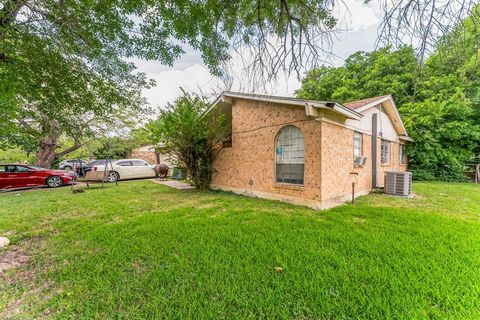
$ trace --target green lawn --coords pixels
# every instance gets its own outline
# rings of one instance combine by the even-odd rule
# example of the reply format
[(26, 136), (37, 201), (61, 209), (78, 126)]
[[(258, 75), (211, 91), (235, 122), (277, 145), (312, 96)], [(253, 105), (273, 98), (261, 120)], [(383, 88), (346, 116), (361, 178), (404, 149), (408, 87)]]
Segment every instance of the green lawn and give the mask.
[[(7, 233), (14, 243), (8, 250), (22, 249), (30, 254), (30, 261), (0, 276), (0, 318), (51, 318), (207, 319), (272, 318), (295, 319), (480, 319), (480, 186), (468, 184), (415, 183), (414, 190), (418, 197), (414, 199), (400, 199), (376, 194), (360, 198), (357, 205), (346, 205), (320, 212), (278, 202), (250, 198), (219, 192), (176, 191), (145, 180), (87, 190), (85, 193), (71, 194), (68, 188), (0, 194), (0, 235)], [(284, 272), (276, 272), (275, 267), (282, 267)]]

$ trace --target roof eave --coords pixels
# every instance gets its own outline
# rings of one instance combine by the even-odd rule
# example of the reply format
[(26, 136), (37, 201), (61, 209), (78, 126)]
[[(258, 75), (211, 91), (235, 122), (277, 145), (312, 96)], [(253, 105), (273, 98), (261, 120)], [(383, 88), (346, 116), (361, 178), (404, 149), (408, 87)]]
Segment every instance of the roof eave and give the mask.
[(401, 140), (411, 142), (415, 142), (414, 139), (411, 138), (411, 137), (403, 135), (400, 135), (399, 138)]
[(306, 102), (295, 100), (287, 99), (283, 99), (280, 97), (264, 96), (252, 94), (250, 95), (238, 94), (230, 92), (224, 92), (221, 96), (226, 96), (231, 98), (252, 100), (268, 102), (273, 103), (285, 104), (287, 105), (304, 106)]
[(329, 103), (306, 102), (304, 102), (305, 112), (308, 117), (312, 117), (316, 118), (320, 116), (320, 114), (313, 111), (314, 109), (320, 110), (327, 110), (342, 116), (348, 119), (353, 119), (358, 120), (364, 115), (358, 114), (336, 103), (331, 102)]
[[(404, 125), (393, 98), (391, 95), (387, 95), (383, 97), (382, 97), (356, 109), (357, 112), (362, 112), (370, 108), (378, 105), (384, 102), (389, 101), (390, 101), (393, 107), (393, 110), (396, 116), (400, 123), (400, 131), (399, 129), (401, 135), (410, 139)], [(410, 140), (404, 139), (408, 141)]]
[(363, 117), (363, 115), (342, 105), (338, 103), (335, 103), (333, 107), (333, 110), (337, 111), (337, 112), (342, 114), (348, 118), (350, 119), (359, 120)]
[(219, 102), (223, 100), (224, 92), (222, 92), (210, 105), (204, 112), (202, 116), (202, 117), (207, 115)]
[(355, 111), (359, 112), (360, 113), (366, 110), (379, 104), (388, 100), (392, 100), (393, 102), (393, 99), (391, 95), (387, 95), (387, 96), (382, 97), (367, 104), (356, 109)]
[(223, 92), (212, 104), (206, 112), (207, 113), (217, 104), (221, 101), (223, 101), (223, 97), (238, 99), (245, 99), (275, 103), (287, 105), (300, 106), (304, 107), (310, 105), (313, 107), (321, 109), (330, 110), (345, 117), (349, 119), (359, 120), (363, 115), (340, 104), (335, 102), (325, 101), (312, 101), (297, 99), (299, 100), (276, 98), (278, 97), (265, 97), (253, 95), (247, 96), (249, 95), (238, 94), (230, 92)]

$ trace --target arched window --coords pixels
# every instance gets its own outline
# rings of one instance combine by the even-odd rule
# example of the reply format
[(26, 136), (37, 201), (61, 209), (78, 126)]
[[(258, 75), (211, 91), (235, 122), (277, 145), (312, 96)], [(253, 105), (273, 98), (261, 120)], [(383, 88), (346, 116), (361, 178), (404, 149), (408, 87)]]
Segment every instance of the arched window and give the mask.
[(284, 183), (297, 184), (303, 185), (304, 181), (304, 136), (301, 130), (294, 126), (289, 125), (282, 128), (277, 135), (275, 143), (276, 157), (276, 182)]

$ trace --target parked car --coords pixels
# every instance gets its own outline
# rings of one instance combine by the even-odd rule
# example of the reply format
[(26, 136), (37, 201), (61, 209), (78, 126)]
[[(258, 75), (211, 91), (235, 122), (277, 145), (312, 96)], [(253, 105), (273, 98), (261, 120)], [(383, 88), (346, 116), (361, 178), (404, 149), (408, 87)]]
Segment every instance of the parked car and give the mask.
[[(105, 180), (109, 182), (114, 182), (118, 180), (132, 179), (141, 178), (150, 178), (155, 177), (154, 169), (155, 165), (149, 165), (146, 161), (139, 159), (123, 159), (112, 161), (113, 169), (108, 162), (107, 167), (108, 174)], [(92, 171), (105, 171), (105, 164), (93, 166)]]
[(59, 163), (59, 169), (61, 170), (65, 170), (70, 171), (74, 170), (75, 166), (80, 165), (81, 162), (83, 164), (81, 165), (86, 165), (88, 162), (86, 160), (78, 159), (66, 159), (68, 160), (64, 160)]
[(105, 159), (98, 159), (100, 160), (95, 160), (88, 163), (84, 164), (81, 165), (77, 163), (74, 167), (74, 170), (77, 175), (82, 177), (86, 175), (89, 171), (91, 171), (93, 166), (98, 165), (105, 165)]
[(62, 186), (62, 185), (74, 183), (76, 177), (75, 173), (62, 170), (51, 170), (35, 166), (16, 164), (0, 164), (0, 190), (21, 188), (25, 188), (41, 186), (46, 186), (54, 188)]

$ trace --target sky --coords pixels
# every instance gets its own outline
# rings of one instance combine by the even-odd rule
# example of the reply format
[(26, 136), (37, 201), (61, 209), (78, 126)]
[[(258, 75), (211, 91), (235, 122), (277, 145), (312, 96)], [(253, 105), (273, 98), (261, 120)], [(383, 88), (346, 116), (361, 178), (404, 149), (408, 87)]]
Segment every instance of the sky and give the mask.
[[(184, 47), (186, 54), (174, 63), (173, 67), (163, 65), (159, 62), (153, 61), (133, 60), (139, 71), (146, 73), (147, 77), (156, 81), (156, 86), (142, 93), (153, 108), (161, 108), (181, 94), (180, 86), (185, 90), (210, 95), (214, 90), (218, 91), (218, 80), (210, 74), (207, 68), (203, 63), (200, 54), (188, 47)], [(345, 30), (338, 34), (333, 46), (333, 52), (337, 57), (331, 62), (335, 66), (341, 65), (346, 57), (359, 50), (370, 51), (374, 49), (377, 36), (377, 30), (382, 17), (382, 10), (375, 4), (364, 5), (363, 1), (351, 0), (344, 0), (350, 9), (350, 13), (339, 12), (335, 13), (339, 20), (339, 27)], [(280, 74), (277, 80), (269, 84), (262, 89), (262, 93), (285, 96), (293, 96), (295, 91), (300, 87), (300, 82), (295, 75), (289, 75)], [(241, 87), (241, 76), (234, 71), (232, 75), (234, 79), (233, 92)], [(248, 88), (249, 92), (258, 91), (253, 88)]]

